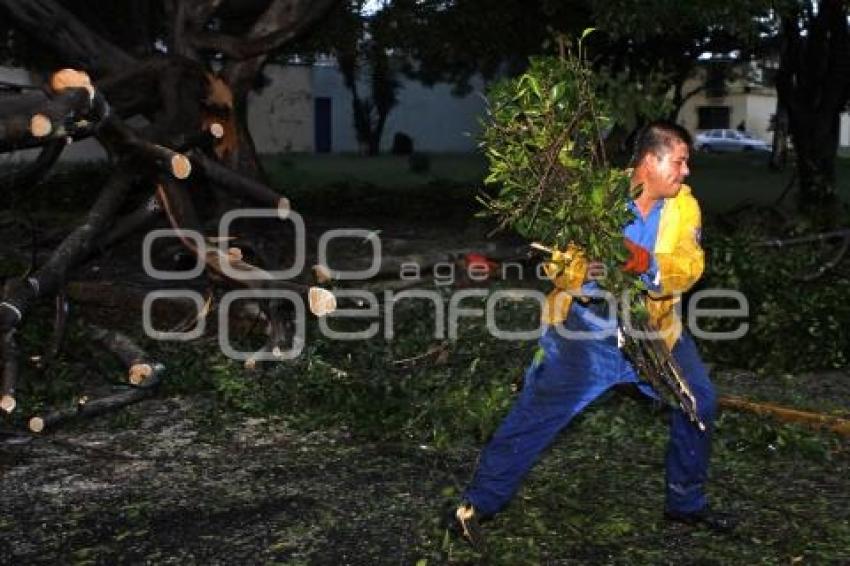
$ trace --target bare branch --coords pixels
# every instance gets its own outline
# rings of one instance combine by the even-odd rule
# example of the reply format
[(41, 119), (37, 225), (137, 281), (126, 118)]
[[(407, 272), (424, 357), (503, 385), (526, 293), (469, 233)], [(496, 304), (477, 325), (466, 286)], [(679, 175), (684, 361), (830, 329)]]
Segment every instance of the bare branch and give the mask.
[(723, 396), (717, 401), (721, 408), (749, 412), (762, 416), (768, 416), (785, 423), (798, 423), (816, 429), (826, 429), (850, 438), (850, 420), (830, 415), (798, 410), (766, 403), (756, 403), (740, 397), (730, 396)]

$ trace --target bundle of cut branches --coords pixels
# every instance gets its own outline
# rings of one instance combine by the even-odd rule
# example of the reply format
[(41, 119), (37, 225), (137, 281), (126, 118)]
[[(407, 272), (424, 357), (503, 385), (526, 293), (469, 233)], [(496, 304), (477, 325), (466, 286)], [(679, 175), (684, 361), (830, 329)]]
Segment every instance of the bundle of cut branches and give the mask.
[[(620, 314), (620, 330), (625, 343), (623, 348), (643, 378), (650, 382), (671, 405), (678, 406), (700, 426), (693, 397), (678, 365), (662, 340), (653, 338), (645, 304), (646, 287), (637, 276), (624, 272), (619, 268), (628, 255), (623, 240), (623, 228), (634, 216), (627, 205), (640, 189), (631, 189), (629, 172), (611, 165), (605, 153), (605, 137), (615, 124), (609, 106), (599, 92), (593, 70), (583, 59), (579, 41), (577, 53), (568, 52), (563, 43), (560, 56), (531, 59), (529, 69), (522, 76), (497, 83), (488, 94), (489, 118), (484, 125), (482, 147), (489, 161), (488, 184), (496, 187), (495, 195), (482, 197), (486, 215), (495, 216), (500, 228), (511, 227), (527, 239), (546, 243), (544, 250), (575, 248), (582, 251), (583, 260), (589, 258), (604, 265), (594, 278), (602, 288), (623, 299)], [(556, 254), (553, 259), (565, 262), (578, 254)], [(557, 268), (565, 272), (570, 266), (566, 264)]]

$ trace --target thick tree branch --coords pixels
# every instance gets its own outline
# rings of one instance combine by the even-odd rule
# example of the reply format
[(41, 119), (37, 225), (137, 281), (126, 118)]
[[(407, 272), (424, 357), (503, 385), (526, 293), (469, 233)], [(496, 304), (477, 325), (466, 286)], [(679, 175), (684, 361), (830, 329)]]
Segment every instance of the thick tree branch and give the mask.
[(155, 194), (146, 200), (132, 212), (117, 220), (110, 231), (101, 239), (101, 247), (107, 248), (133, 233), (153, 223), (154, 220), (159, 217), (162, 212), (162, 207)]
[(286, 215), (290, 209), (289, 200), (262, 183), (240, 174), (220, 164), (197, 150), (189, 151), (190, 157), (194, 163), (200, 167), (209, 181), (220, 186), (235, 195), (249, 198), (258, 204), (278, 209), (282, 217)]
[(28, 94), (8, 98), (0, 115), (0, 152), (42, 146), (51, 140), (70, 136), (76, 138), (84, 137), (90, 134), (94, 123), (100, 117), (87, 90), (80, 88), (73, 88), (49, 97)]
[(35, 186), (50, 170), (57, 161), (67, 144), (67, 140), (63, 139), (54, 139), (43, 146), (41, 151), (35, 160), (12, 172), (7, 175), (0, 177), (0, 191), (5, 191), (25, 186)]
[(186, 156), (169, 148), (152, 143), (139, 136), (116, 116), (111, 116), (101, 124), (98, 133), (98, 138), (107, 143), (107, 146), (123, 151), (127, 151), (126, 158), (140, 158), (153, 164), (160, 170), (168, 173), (179, 179), (186, 179), (191, 173), (191, 162)]
[(190, 35), (188, 39), (197, 49), (217, 51), (234, 60), (244, 60), (270, 53), (296, 38), (306, 31), (320, 18), (327, 13), (337, 0), (274, 0), (263, 14), (247, 36), (241, 37), (199, 31)]
[(0, 331), (6, 331), (15, 327), (26, 314), (33, 300), (40, 296), (55, 295), (64, 283), (70, 269), (80, 263), (95, 247), (97, 238), (111, 222), (130, 188), (131, 183), (130, 173), (122, 168), (119, 162), (118, 169), (112, 175), (103, 188), (100, 195), (88, 214), (84, 223), (71, 232), (53, 253), (48, 261), (26, 280), (18, 280), (11, 283), (9, 291), (0, 303)]
[(158, 365), (142, 348), (137, 345), (128, 337), (120, 332), (107, 330), (95, 325), (87, 324), (87, 331), (94, 341), (98, 343), (115, 356), (128, 369), (128, 381), (133, 385), (139, 385), (154, 372), (154, 368)]
[(15, 391), (18, 374), (20, 353), (15, 336), (16, 331), (13, 327), (4, 333), (0, 342), (0, 356), (2, 359), (2, 385), (0, 385), (0, 408), (7, 413), (11, 413), (16, 406)]
[(197, 50), (190, 42), (187, 35), (202, 32), (209, 20), (223, 3), (223, 0), (196, 0), (192, 2), (186, 2), (182, 0), (166, 0), (164, 4), (166, 9), (167, 18), (172, 22), (169, 28), (168, 44), (171, 52), (192, 59), (198, 60)]
[(153, 395), (162, 378), (165, 368), (159, 364), (152, 366), (152, 372), (136, 387), (131, 387), (124, 391), (102, 398), (78, 403), (75, 407), (58, 410), (47, 414), (30, 418), (29, 427), (32, 432), (39, 433), (60, 423), (78, 418), (91, 417), (112, 411), (140, 401)]
[(172, 59), (161, 57), (153, 57), (122, 69), (97, 82), (98, 88), (102, 90), (112, 106), (119, 115), (126, 118), (136, 114), (151, 114), (159, 107), (158, 98), (149, 96), (151, 92), (156, 92), (161, 75), (168, 66), (175, 64)]
[(44, 354), (37, 362), (37, 367), (43, 372), (55, 361), (62, 349), (65, 339), (68, 323), (69, 313), (70, 309), (66, 294), (63, 291), (56, 295), (55, 304), (55, 313), (53, 331), (48, 347)]
[(95, 76), (100, 76), (119, 71), (133, 64), (135, 59), (115, 45), (95, 33), (62, 6), (52, 0), (0, 0), (0, 7), (4, 7), (19, 27), (44, 44), (51, 47), (71, 66), (81, 66)]

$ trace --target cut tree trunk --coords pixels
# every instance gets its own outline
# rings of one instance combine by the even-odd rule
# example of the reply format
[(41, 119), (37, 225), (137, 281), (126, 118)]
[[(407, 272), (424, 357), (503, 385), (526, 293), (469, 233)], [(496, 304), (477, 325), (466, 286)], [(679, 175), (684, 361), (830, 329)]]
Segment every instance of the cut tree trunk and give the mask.
[(154, 394), (164, 372), (164, 367), (160, 365), (155, 365), (151, 372), (139, 385), (100, 399), (90, 400), (82, 400), (74, 407), (57, 410), (46, 414), (32, 417), (28, 424), (30, 431), (40, 433), (61, 423), (71, 420), (96, 416), (122, 408), (150, 397)]
[(92, 339), (114, 355), (128, 370), (128, 380), (133, 385), (139, 385), (150, 375), (157, 364), (152, 361), (147, 353), (128, 337), (122, 333), (112, 330), (107, 330), (89, 323), (87, 330)]
[(11, 329), (4, 333), (0, 347), (0, 353), (3, 361), (2, 370), (2, 386), (0, 389), (0, 408), (7, 413), (11, 413), (16, 408), (15, 391), (19, 368), (18, 368), (20, 353), (15, 336), (15, 330)]

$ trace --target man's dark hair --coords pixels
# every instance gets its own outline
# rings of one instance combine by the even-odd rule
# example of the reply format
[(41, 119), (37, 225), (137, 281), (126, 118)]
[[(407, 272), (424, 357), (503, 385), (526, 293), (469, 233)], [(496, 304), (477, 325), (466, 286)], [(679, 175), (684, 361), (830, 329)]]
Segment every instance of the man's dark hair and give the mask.
[(675, 141), (684, 143), (690, 148), (692, 144), (692, 138), (689, 132), (683, 127), (673, 122), (666, 120), (656, 120), (645, 125), (638, 133), (635, 138), (634, 151), (632, 161), (633, 166), (639, 164), (650, 152), (658, 156), (662, 156), (673, 147)]

